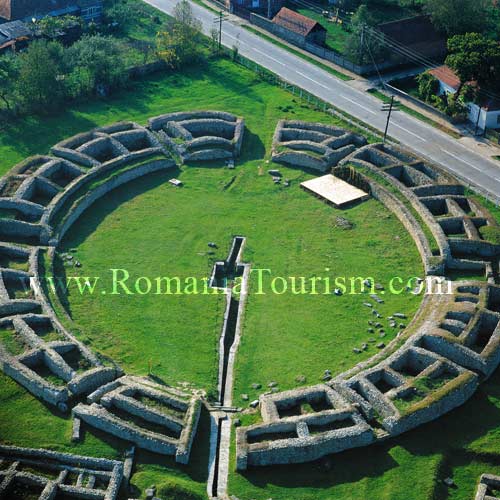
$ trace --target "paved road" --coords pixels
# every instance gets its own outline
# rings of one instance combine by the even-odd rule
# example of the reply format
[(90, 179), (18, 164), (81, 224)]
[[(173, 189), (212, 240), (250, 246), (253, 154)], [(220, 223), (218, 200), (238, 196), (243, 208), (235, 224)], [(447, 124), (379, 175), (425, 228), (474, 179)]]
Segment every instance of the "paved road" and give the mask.
[[(382, 131), (385, 129), (386, 115), (381, 109), (381, 102), (369, 94), (352, 87), (349, 83), (338, 79), (329, 73), (248, 31), (237, 24), (232, 19), (223, 23), (222, 41), (224, 45), (231, 47), (237, 44), (241, 54), (267, 68), (289, 82), (299, 86), (327, 102)], [(402, 112), (395, 112), (388, 133), (403, 144), (463, 178), (500, 200), (500, 163), (490, 160), (470, 150), (445, 133)], [(213, 25), (214, 14), (208, 10), (192, 3), (195, 16), (202, 21), (205, 32), (209, 32)], [(145, 0), (166, 13), (171, 13), (177, 0)]]

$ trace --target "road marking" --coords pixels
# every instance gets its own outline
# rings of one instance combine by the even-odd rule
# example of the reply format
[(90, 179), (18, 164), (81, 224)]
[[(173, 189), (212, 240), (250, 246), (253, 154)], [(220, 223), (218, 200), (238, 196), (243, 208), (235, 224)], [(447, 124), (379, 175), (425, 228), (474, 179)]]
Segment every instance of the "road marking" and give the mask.
[(475, 170), (481, 173), (485, 176), (497, 181), (500, 181), (500, 178), (492, 176), (488, 173), (484, 171), (470, 162), (461, 158), (453, 153), (449, 152), (448, 150), (442, 149), (442, 151), (457, 160), (462, 162), (466, 164)]
[(367, 108), (363, 105), (345, 96), (346, 95), (339, 94), (339, 98), (340, 97), (346, 100), (370, 113), (374, 115), (376, 115), (377, 114), (373, 111)]
[(319, 82), (318, 82), (310, 77), (298, 71), (295, 71), (295, 74), (296, 73), (307, 79), (320, 86), (328, 90), (330, 90), (331, 89), (327, 86)]
[(270, 56), (264, 52), (256, 48), (253, 48), (254, 51), (259, 53), (270, 59), (279, 64), (283, 66), (287, 66), (284, 63)]
[(413, 132), (401, 126), (394, 122), (392, 122), (389, 124), (395, 126), (408, 133), (414, 136), (420, 140), (424, 142), (427, 142), (426, 139), (425, 139)]

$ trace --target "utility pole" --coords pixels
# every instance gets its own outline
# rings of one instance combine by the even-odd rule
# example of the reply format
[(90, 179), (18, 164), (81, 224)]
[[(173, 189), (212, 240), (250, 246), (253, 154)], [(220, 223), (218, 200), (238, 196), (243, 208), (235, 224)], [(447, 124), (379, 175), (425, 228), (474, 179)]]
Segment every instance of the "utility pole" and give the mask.
[(480, 105), (477, 105), (478, 109), (478, 113), (476, 122), (475, 126), (474, 135), (477, 136), (478, 129), (479, 125), (479, 122), (481, 117), (482, 109)]
[(362, 24), (361, 28), (360, 39), (359, 58), (359, 64), (362, 65), (363, 63), (363, 52), (365, 40), (365, 24)]
[(385, 144), (387, 136), (391, 115), (393, 110), (397, 110), (397, 101), (395, 104), (394, 95), (391, 95), (391, 98), (390, 103), (386, 103), (382, 105), (382, 111), (387, 112), (388, 112), (387, 118), (386, 125), (383, 138), (383, 143)]
[(222, 47), (222, 27), (223, 21), (227, 20), (229, 16), (227, 15), (221, 10), (219, 13), (218, 17), (214, 18), (213, 22), (214, 24), (218, 24), (219, 29), (218, 46), (219, 53)]

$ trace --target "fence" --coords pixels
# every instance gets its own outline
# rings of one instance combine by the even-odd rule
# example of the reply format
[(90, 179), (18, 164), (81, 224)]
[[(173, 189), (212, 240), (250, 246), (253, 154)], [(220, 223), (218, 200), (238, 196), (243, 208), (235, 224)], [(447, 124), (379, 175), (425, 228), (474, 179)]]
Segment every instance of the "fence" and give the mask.
[(444, 113), (440, 111), (431, 105), (387, 83), (384, 83), (384, 88), (390, 91), (394, 94), (414, 103), (420, 107), (421, 107), (432, 113), (438, 117), (443, 119), (449, 122), (450, 121), (450, 117)]
[(277, 25), (268, 19), (255, 13), (251, 13), (249, 19), (251, 23), (301, 48), (309, 52), (358, 74), (367, 74), (376, 71), (375, 65), (367, 65), (361, 66), (353, 63), (341, 55), (335, 52), (313, 43), (307, 42), (305, 38), (288, 29)]
[[(331, 104), (317, 97), (303, 89), (287, 81), (256, 63), (239, 54), (232, 58), (239, 64), (256, 73), (262, 78), (271, 83), (279, 86), (285, 90), (307, 101), (318, 109), (328, 113), (344, 121), (359, 131), (381, 140), (382, 136), (378, 130), (363, 122), (354, 119), (345, 113), (337, 109)], [(474, 184), (455, 172), (450, 171), (466, 188), (482, 196), (493, 203), (500, 208), (500, 196), (487, 191)], [(420, 152), (420, 156), (432, 164), (436, 162)], [(387, 142), (395, 144), (399, 143), (394, 139), (389, 136)], [(226, 54), (230, 53), (228, 48)]]
[(339, 53), (316, 44), (309, 42), (302, 36), (286, 28), (277, 25), (268, 19), (252, 12), (247, 18), (253, 24), (263, 29), (308, 52), (333, 63), (359, 75), (367, 75), (375, 73), (377, 70), (382, 70), (390, 68), (394, 66), (394, 62), (387, 62), (376, 65), (372, 64), (360, 65), (354, 63)]

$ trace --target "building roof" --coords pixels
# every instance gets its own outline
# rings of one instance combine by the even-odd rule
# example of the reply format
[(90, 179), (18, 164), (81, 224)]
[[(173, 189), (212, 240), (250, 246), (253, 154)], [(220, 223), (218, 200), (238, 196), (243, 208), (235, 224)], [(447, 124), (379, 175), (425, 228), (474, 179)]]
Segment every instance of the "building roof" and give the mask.
[(31, 31), (27, 25), (21, 21), (14, 21), (6, 23), (0, 25), (0, 35), (2, 35), (8, 39), (16, 39), (29, 37), (32, 35)]
[[(432, 24), (428, 16), (417, 16), (413, 17), (380, 24), (376, 27), (383, 35), (386, 40), (403, 46), (411, 51), (416, 52), (427, 58), (438, 61), (442, 60), (447, 53), (446, 37), (439, 33)], [(408, 62), (408, 57), (401, 53), (391, 52), (391, 58), (398, 59), (402, 62)]]
[(441, 82), (447, 86), (457, 91), (460, 85), (460, 79), (451, 68), (445, 65), (443, 65), (429, 71), (429, 73)]
[(16, 42), (30, 39), (32, 37), (32, 33), (28, 26), (24, 23), (20, 21), (7, 22), (9, 23), (0, 24), (0, 52), (10, 47), (15, 47)]
[(101, 5), (103, 0), (37, 0), (0, 0), (0, 17), (9, 20), (14, 20), (25, 19), (33, 17), (40, 18), (50, 13), (57, 15), (76, 13), (82, 7), (86, 7), (90, 5)]
[(307, 36), (314, 30), (326, 30), (321, 24), (314, 20), (285, 7), (282, 7), (273, 19), (272, 22), (280, 26), (303, 36)]
[(429, 17), (424, 15), (412, 17), (380, 24), (377, 27), (383, 34), (404, 45), (412, 45), (416, 43), (442, 40), (445, 41), (445, 37), (435, 29)]
[[(445, 65), (443, 65), (429, 71), (429, 73), (439, 80), (442, 83), (456, 91), (459, 89), (460, 83), (460, 79), (452, 69)], [(482, 108), (487, 111), (496, 111), (500, 110), (500, 98), (496, 97), (493, 93), (479, 92), (475, 102)], [(475, 87), (480, 90), (476, 81), (471, 81), (466, 83)]]

